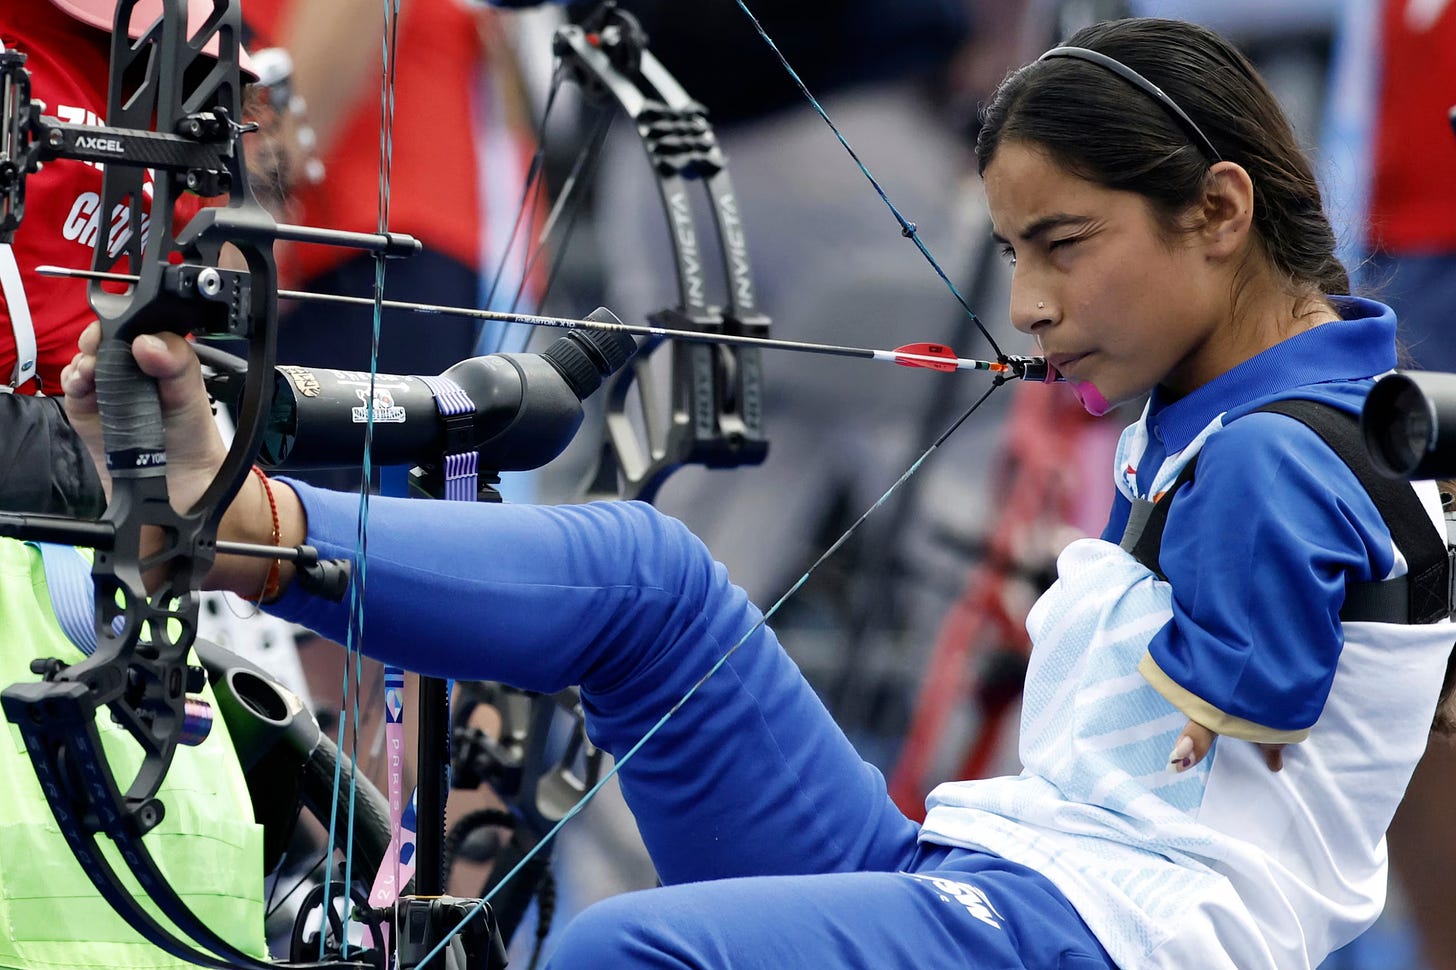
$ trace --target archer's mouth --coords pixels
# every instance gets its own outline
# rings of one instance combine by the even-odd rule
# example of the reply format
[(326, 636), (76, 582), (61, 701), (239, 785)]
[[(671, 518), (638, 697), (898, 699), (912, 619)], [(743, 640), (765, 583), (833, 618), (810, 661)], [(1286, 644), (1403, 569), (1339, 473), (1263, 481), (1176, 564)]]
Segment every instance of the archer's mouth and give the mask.
[(1090, 356), (1091, 352), (1053, 354), (1046, 357), (1048, 364), (1064, 375), (1075, 376), (1069, 373), (1069, 368), (1075, 368), (1079, 362)]

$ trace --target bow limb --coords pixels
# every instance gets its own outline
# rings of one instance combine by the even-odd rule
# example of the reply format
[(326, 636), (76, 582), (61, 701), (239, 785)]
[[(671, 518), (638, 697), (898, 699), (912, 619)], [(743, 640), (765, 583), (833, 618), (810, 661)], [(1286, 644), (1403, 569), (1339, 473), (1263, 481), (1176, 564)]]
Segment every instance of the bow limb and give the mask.
[[(707, 118), (707, 108), (694, 101), (648, 49), (631, 47), (646, 41), (628, 14), (604, 7), (607, 25), (597, 29), (597, 36), (616, 43), (589, 43), (585, 32), (568, 28), (560, 34), (578, 63), (600, 77), (639, 132), (661, 196), (670, 230), (680, 305), (653, 315), (653, 324), (703, 332), (768, 338), (771, 320), (759, 309), (739, 208), (725, 158)], [(671, 414), (666, 424), (648, 425), (640, 437), (628, 416), (627, 387), (635, 382), (644, 403), (651, 393), (651, 352), (639, 355), (632, 374), (616, 378), (607, 394), (608, 447), (604, 453), (604, 472), (615, 467), (620, 495), (651, 502), (668, 474), (685, 463), (721, 468), (758, 464), (766, 457), (768, 445), (763, 426), (761, 351), (748, 347), (730, 348), (673, 341), (671, 345)], [(704, 254), (715, 248), (721, 257), (725, 285), (721, 300), (709, 302)], [(689, 191), (691, 182), (700, 183), (712, 218), (706, 230), (695, 222)], [(710, 233), (717, 237), (715, 247), (702, 247), (701, 237)], [(611, 17), (622, 22), (612, 31)]]

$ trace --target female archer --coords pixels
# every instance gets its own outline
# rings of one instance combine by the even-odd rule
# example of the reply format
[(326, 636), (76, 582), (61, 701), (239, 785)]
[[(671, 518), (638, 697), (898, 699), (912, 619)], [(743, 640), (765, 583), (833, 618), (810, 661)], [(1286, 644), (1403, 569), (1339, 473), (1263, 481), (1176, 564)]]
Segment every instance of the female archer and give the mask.
[[(376, 501), (371, 512), (370, 607), (362, 643), (385, 659), (433, 674), (502, 681), (545, 692), (580, 683), (592, 738), (622, 761), (621, 782), (665, 886), (592, 906), (567, 930), (553, 965), (632, 967), (1310, 968), (1375, 921), (1385, 898), (1384, 832), (1428, 736), (1453, 638), (1449, 618), (1351, 607), (1379, 583), (1417, 580), (1404, 534), (1442, 528), (1433, 486), (1397, 513), (1372, 496), (1323, 430), (1357, 412), (1374, 376), (1395, 367), (1394, 316), (1384, 306), (1349, 296), (1314, 177), (1274, 99), (1245, 59), (1215, 33), (1182, 22), (1133, 19), (1092, 26), (1007, 78), (986, 110), (977, 150), (997, 234), (1015, 265), (1011, 316), (1096, 411), (1151, 396), (1120, 444), (1114, 504), (1103, 537), (1073, 542), (1059, 558), (1059, 579), (1032, 610), (1019, 777), (946, 783), (931, 793), (923, 826), (897, 811), (878, 772), (859, 758), (741, 591), (683, 526), (635, 503), (549, 508)], [(282, 481), (244, 489), (222, 523), (226, 538), (315, 544), (325, 556), (351, 556), (356, 528), (352, 498)], [(160, 384), (168, 417), (173, 494), (184, 501), (200, 491), (220, 457), (194, 358), (173, 337), (139, 337), (133, 352)], [(285, 563), (274, 611), (338, 638), (346, 610), (297, 589)], [(93, 329), (63, 379), (72, 416), (96, 451)], [(273, 566), (264, 561), (220, 559), (209, 582), (244, 592), (259, 589)], [(1330, 421), (1297, 417), (1308, 404)]]

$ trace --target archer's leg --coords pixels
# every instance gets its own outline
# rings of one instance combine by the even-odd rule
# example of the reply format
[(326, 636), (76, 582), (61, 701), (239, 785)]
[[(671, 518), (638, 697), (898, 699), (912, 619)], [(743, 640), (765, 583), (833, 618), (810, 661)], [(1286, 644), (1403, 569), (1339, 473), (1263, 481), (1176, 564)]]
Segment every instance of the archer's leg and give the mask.
[[(589, 908), (568, 927), (549, 964), (551, 968), (610, 967), (619, 970), (702, 968), (706, 970), (780, 970), (787, 967), (811, 967), (820, 970), (901, 967), (955, 970), (1110, 970), (1112, 963), (1071, 907), (1040, 875), (983, 854), (969, 867), (934, 868), (916, 873), (848, 873), (812, 876), (764, 877), (682, 885), (618, 896)], [(942, 861), (972, 854), (931, 850)]]
[[(363, 648), (382, 659), (439, 676), (500, 681), (547, 693), (579, 683), (592, 739), (622, 763), (621, 784), (662, 880), (672, 882), (733, 876), (899, 869), (914, 852), (917, 828), (890, 803), (882, 775), (860, 758), (743, 593), (683, 525), (635, 502), (541, 508), (379, 500), (371, 511), (369, 593)], [(355, 529), (355, 501), (298, 486), (307, 509), (310, 537), (325, 556), (350, 554)], [(346, 628), (345, 608), (292, 592), (273, 607), (328, 636)], [(656, 730), (654, 726), (691, 691), (693, 695)], [(703, 679), (731, 651), (719, 670)]]
[[(765, 629), (753, 634), (629, 760), (621, 772), (622, 791), (664, 883), (737, 876), (903, 869), (915, 851), (918, 828), (891, 803), (882, 774), (860, 757), (771, 632)], [(594, 736), (618, 757), (640, 740), (737, 641), (702, 632), (675, 640), (671, 650), (645, 660), (632, 677), (607, 690), (583, 691)]]

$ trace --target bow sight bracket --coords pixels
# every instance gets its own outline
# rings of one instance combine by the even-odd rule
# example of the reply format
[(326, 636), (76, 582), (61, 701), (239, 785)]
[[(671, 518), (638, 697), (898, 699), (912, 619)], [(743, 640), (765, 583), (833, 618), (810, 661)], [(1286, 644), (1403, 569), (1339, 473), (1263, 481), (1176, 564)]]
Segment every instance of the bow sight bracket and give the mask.
[(187, 190), (209, 198), (230, 192), (233, 177), (230, 162), (236, 135), (241, 128), (224, 105), (188, 114), (179, 120), (173, 133), (65, 122), (44, 114), (45, 103), (31, 100), (30, 77), (23, 52), (0, 50), (0, 197), (0, 242), (10, 243), (24, 216), (26, 179), (48, 161), (62, 159), (180, 173)]

